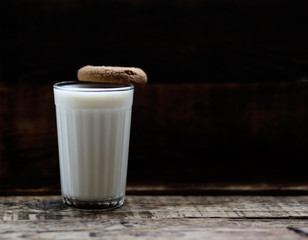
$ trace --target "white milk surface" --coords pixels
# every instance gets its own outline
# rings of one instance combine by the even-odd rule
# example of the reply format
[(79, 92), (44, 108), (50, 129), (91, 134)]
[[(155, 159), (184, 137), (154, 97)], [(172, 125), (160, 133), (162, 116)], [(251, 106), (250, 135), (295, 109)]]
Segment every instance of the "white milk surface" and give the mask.
[(131, 108), (133, 100), (133, 89), (124, 91), (91, 92), (60, 90), (55, 88), (54, 91), (57, 119), (58, 138), (62, 194), (67, 197), (73, 198), (86, 201), (96, 201), (109, 199), (123, 197), (125, 193), (130, 130), (131, 116)]

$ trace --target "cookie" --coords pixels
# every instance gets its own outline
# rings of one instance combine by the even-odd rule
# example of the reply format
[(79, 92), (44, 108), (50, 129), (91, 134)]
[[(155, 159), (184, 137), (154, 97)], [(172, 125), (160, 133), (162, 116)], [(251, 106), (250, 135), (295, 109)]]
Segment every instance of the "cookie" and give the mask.
[(146, 84), (147, 82), (147, 76), (145, 72), (140, 68), (128, 67), (122, 67), (100, 66), (93, 66), (89, 65), (79, 69), (77, 76), (79, 81), (93, 82), (114, 83), (123, 83), (127, 84), (130, 83), (135, 85)]

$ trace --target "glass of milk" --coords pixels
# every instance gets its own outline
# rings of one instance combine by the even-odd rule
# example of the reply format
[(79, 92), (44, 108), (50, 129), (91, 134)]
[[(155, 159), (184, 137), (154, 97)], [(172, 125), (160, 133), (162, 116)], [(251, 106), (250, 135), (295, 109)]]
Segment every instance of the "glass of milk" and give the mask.
[(87, 83), (74, 81), (70, 82), (61, 82), (54, 85), (54, 94), (56, 109), (59, 155), (61, 182), (61, 188), (63, 203), (66, 205), (79, 208), (92, 208), (111, 209), (121, 206), (124, 202), (126, 183), (131, 117), (131, 113), (134, 89), (133, 85), (125, 84)]

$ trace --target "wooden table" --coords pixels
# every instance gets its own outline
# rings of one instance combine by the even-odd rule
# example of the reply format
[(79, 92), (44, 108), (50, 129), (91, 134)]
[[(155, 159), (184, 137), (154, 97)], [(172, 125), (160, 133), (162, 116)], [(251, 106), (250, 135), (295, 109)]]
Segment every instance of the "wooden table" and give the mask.
[[(188, 186), (182, 188), (181, 192), (172, 187), (156, 186), (151, 188), (147, 187), (128, 187), (128, 193), (125, 204), (116, 210), (108, 211), (81, 210), (63, 207), (60, 195), (22, 196), (0, 196), (0, 239), (148, 239), (280, 239), (303, 239), (308, 238), (308, 198), (306, 185), (289, 187), (270, 187), (261, 185), (252, 187), (248, 185), (239, 187), (221, 186), (217, 188), (209, 186), (195, 188), (196, 192), (190, 191), (187, 195), (183, 192)], [(271, 191), (274, 195), (268, 195)]]

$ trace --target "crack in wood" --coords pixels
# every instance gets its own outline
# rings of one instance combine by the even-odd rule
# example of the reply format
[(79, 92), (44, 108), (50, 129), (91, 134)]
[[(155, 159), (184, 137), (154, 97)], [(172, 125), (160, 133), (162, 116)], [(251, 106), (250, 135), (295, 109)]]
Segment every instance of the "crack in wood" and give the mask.
[(288, 229), (295, 232), (296, 233), (300, 234), (300, 235), (308, 237), (308, 231), (307, 231), (303, 229), (291, 226), (288, 226), (287, 229)]

